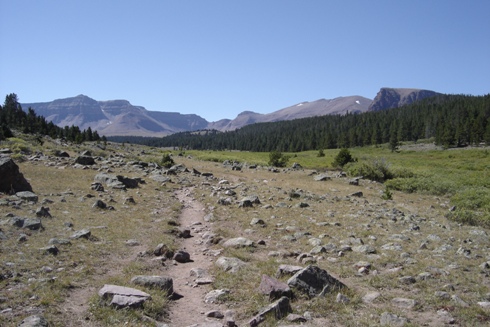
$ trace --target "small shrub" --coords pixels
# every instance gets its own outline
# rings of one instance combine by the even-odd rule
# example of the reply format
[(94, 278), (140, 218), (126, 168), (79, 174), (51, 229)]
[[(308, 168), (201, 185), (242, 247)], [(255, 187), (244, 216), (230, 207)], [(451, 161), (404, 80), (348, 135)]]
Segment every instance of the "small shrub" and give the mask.
[(347, 173), (352, 176), (363, 176), (363, 178), (379, 182), (383, 182), (394, 177), (393, 174), (389, 168), (389, 164), (383, 159), (376, 159), (368, 162), (354, 163), (349, 164), (346, 168)]
[(278, 151), (271, 151), (269, 155), (269, 160), (268, 164), (271, 166), (278, 167), (284, 167), (286, 166), (289, 159), (289, 157), (285, 155)]
[(382, 196), (380, 197), (385, 200), (391, 200), (393, 199), (393, 195), (389, 188), (390, 187), (385, 187), (385, 191), (384, 189)]
[(317, 157), (325, 157), (325, 154), (323, 149), (320, 149), (318, 152)]
[(176, 164), (175, 163), (172, 157), (169, 153), (164, 153), (162, 157), (161, 164), (163, 167), (168, 168), (169, 168)]
[(346, 164), (357, 161), (352, 157), (352, 156), (350, 152), (347, 148), (342, 148), (334, 159), (333, 163), (332, 163), (334, 167), (338, 167), (343, 168)]

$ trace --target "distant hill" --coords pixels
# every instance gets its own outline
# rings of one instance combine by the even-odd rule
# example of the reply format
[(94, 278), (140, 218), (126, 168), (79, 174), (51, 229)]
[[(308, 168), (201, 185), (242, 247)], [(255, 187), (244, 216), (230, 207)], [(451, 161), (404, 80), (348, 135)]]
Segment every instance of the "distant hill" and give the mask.
[(348, 96), (331, 99), (321, 99), (310, 102), (303, 102), (266, 114), (262, 114), (250, 111), (241, 112), (234, 120), (224, 119), (214, 122), (209, 122), (196, 114), (182, 114), (175, 112), (150, 111), (141, 106), (135, 106), (126, 100), (98, 101), (84, 95), (40, 103), (25, 103), (21, 105), (26, 111), (30, 106), (39, 115), (43, 116), (48, 120), (61, 127), (74, 125), (84, 129), (90, 127), (101, 135), (110, 136), (163, 136), (180, 132), (213, 129), (220, 131), (228, 131), (235, 130), (254, 123), (285, 121), (310, 117), (330, 115), (343, 115), (347, 113), (362, 113), (368, 111), (384, 110), (415, 102), (425, 98), (439, 94), (433, 91), (414, 89), (388, 88), (381, 88), (374, 100), (359, 96)]
[(23, 108), (31, 107), (38, 114), (43, 116), (48, 120), (60, 126), (69, 126), (74, 125), (84, 128), (90, 127), (99, 132), (99, 134), (108, 136), (117, 135), (162, 136), (182, 131), (189, 131), (203, 129), (207, 128), (208, 122), (200, 116), (192, 114), (187, 115), (171, 112), (155, 112), (149, 111), (140, 106), (135, 106), (124, 100), (98, 101), (84, 95), (79, 95), (75, 97), (55, 100), (51, 102), (41, 103), (30, 103), (22, 104)]

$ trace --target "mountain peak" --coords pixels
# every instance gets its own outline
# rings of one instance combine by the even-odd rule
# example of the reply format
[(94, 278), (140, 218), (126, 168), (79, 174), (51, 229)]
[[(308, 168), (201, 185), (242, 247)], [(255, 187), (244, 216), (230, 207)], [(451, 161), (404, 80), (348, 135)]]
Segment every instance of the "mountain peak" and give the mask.
[(421, 89), (409, 88), (393, 88), (383, 87), (379, 91), (371, 104), (368, 109), (368, 111), (376, 111), (400, 107), (430, 97), (436, 96), (441, 94), (434, 91)]

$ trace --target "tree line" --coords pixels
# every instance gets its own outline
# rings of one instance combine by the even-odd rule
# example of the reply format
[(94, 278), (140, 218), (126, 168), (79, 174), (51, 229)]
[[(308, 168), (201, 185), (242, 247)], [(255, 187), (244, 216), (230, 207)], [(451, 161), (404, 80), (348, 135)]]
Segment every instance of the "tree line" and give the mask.
[(174, 147), (199, 150), (236, 150), (266, 152), (274, 151), (293, 152), (312, 150), (354, 147), (389, 143), (393, 150), (401, 142), (416, 142), (421, 139), (434, 139), (435, 143), (447, 147), (460, 147), (470, 145), (490, 144), (490, 94), (483, 96), (457, 95), (441, 95), (398, 108), (358, 114), (332, 115), (269, 123), (256, 123), (233, 131), (221, 132), (214, 130), (176, 133), (162, 138), (140, 137), (109, 137), (114, 141), (136, 143), (159, 147)]
[(38, 116), (33, 109), (29, 107), (27, 111), (23, 110), (15, 93), (11, 93), (6, 96), (3, 107), (0, 104), (0, 141), (9, 137), (14, 137), (12, 129), (28, 134), (47, 135), (53, 138), (63, 138), (70, 142), (81, 143), (85, 141), (95, 141), (104, 140), (106, 137), (100, 137), (97, 131), (93, 131), (90, 127), (84, 130), (80, 130), (79, 126), (70, 126), (60, 127), (51, 122), (49, 122), (42, 116)]

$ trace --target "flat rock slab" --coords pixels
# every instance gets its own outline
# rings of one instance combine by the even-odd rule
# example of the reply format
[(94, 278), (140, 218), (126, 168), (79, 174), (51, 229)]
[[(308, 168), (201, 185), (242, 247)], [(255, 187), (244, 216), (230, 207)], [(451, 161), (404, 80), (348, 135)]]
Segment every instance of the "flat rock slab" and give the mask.
[(242, 237), (237, 237), (239, 238), (233, 238), (228, 240), (223, 243), (223, 247), (241, 248), (244, 247), (254, 247), (255, 245), (256, 244), (252, 241), (246, 238)]
[(106, 299), (112, 299), (110, 304), (119, 308), (126, 307), (136, 307), (140, 306), (147, 300), (151, 298), (149, 294), (133, 288), (126, 287), (114, 285), (106, 284), (98, 293), (101, 298)]
[(20, 191), (22, 192), (17, 192), (15, 195), (19, 198), (27, 201), (36, 202), (38, 201), (38, 197), (35, 193), (28, 191)]
[(318, 296), (322, 296), (327, 293), (340, 290), (347, 287), (344, 284), (328, 274), (328, 272), (316, 266), (311, 265), (299, 271), (288, 280), (287, 284), (291, 287), (305, 293), (310, 297)]
[(206, 294), (204, 300), (205, 303), (217, 303), (221, 301), (226, 295), (230, 293), (230, 290), (226, 289), (216, 289), (218, 290), (213, 290)]
[(37, 315), (33, 315), (26, 318), (20, 323), (19, 327), (48, 327), (49, 325), (46, 319), (42, 316)]

